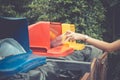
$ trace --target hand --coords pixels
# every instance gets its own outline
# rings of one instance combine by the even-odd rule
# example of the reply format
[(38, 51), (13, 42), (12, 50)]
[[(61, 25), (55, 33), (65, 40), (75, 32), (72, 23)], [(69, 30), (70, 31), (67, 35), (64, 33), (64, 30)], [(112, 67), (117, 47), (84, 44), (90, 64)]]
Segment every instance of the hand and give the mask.
[(79, 33), (71, 32), (73, 31), (68, 31), (65, 33), (66, 39), (64, 40), (72, 41), (79, 40), (83, 40), (84, 42), (85, 38), (85, 35)]

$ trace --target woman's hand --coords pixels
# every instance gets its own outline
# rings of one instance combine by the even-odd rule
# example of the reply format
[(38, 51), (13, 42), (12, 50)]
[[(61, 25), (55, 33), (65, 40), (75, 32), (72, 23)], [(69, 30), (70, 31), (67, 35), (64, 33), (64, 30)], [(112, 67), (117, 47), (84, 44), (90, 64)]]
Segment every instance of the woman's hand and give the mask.
[(64, 40), (72, 41), (79, 40), (83, 40), (84, 42), (85, 38), (85, 35), (79, 33), (71, 32), (73, 31), (68, 31), (65, 33), (66, 39)]

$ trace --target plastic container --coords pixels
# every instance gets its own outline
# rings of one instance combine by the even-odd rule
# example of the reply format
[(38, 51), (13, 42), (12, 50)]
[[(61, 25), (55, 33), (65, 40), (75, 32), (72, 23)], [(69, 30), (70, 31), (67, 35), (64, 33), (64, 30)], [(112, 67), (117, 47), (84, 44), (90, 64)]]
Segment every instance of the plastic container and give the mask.
[[(50, 32), (52, 32), (52, 35), (50, 35), (50, 40), (52, 41), (53, 40), (58, 36), (62, 34), (62, 32), (61, 23), (59, 22), (50, 22)], [(54, 36), (54, 37), (53, 38), (53, 36)]]
[(41, 22), (34, 23), (36, 24), (29, 25), (29, 33), (30, 43), (30, 47), (35, 48), (45, 48), (47, 50), (51, 47), (50, 44), (51, 40), (55, 39), (56, 37), (60, 35), (62, 31), (61, 30), (61, 23), (55, 22), (39, 21)]
[(64, 33), (69, 30), (75, 32), (75, 25), (74, 24), (62, 23), (62, 33)]
[(20, 73), (27, 72), (30, 70), (42, 65), (46, 63), (46, 58), (45, 57), (41, 57), (33, 54), (18, 54), (20, 55), (16, 55), (7, 57), (4, 59), (0, 61), (0, 77), (1, 75), (0, 79), (2, 79), (10, 76), (14, 74)]
[(34, 53), (34, 48), (38, 48), (36, 49), (41, 48), (42, 48), (46, 50), (48, 50), (50, 47), (50, 22), (47, 22), (41, 21), (34, 24), (30, 25), (29, 26), (29, 31), (30, 45), (31, 49), (32, 47), (32, 49)]
[[(57, 57), (66, 56), (74, 51), (73, 50), (73, 49), (69, 47), (65, 47), (65, 49), (64, 46), (58, 46), (57, 48), (55, 47), (51, 47), (51, 44), (52, 40), (56, 39), (57, 36), (61, 35), (62, 31), (62, 28), (61, 23), (57, 22), (49, 22), (45, 21), (42, 21), (38, 22), (29, 26), (29, 33), (30, 43), (30, 47), (33, 51), (33, 53), (41, 56), (53, 57)], [(64, 50), (62, 49), (64, 48)]]
[[(60, 57), (64, 57), (73, 53), (71, 52), (74, 52), (74, 49), (67, 46), (58, 46), (53, 48), (46, 50), (48, 51), (44, 51), (44, 49), (40, 48), (36, 49), (35, 47), (34, 50), (34, 54), (41, 56), (52, 57), (57, 57), (55, 58)], [(32, 49), (33, 49), (33, 48), (32, 47)], [(42, 50), (41, 51), (41, 49), (42, 49)]]
[[(62, 26), (62, 33), (63, 35), (66, 31), (70, 30), (69, 31), (75, 32), (75, 26), (76, 25), (72, 24), (63, 23)], [(67, 42), (64, 44), (69, 44), (76, 43), (76, 41), (72, 41), (74, 42)], [(63, 36), (63, 42), (64, 40), (65, 36), (64, 38)]]
[(5, 17), (0, 17), (0, 29), (1, 27), (0, 32), (0, 39), (11, 38), (15, 39), (16, 41), (20, 43), (20, 44), (25, 50), (25, 51), (29, 53), (30, 51), (31, 53), (30, 47), (29, 49), (29, 45), (28, 30), (28, 23), (26, 18), (19, 18)]
[[(1, 60), (0, 61), (0, 80), (5, 77), (21, 72), (26, 72), (32, 69), (45, 63), (46, 63), (45, 60), (47, 58), (43, 57), (40, 57), (39, 55), (39, 57), (32, 54), (31, 55), (32, 51), (30, 48), (29, 44), (28, 27), (28, 23), (26, 18), (20, 18), (4, 17), (0, 17), (0, 39), (12, 38), (16, 41), (23, 47), (26, 52), (27, 53), (21, 54), (17, 54), (16, 52), (16, 55), (6, 57)], [(10, 44), (12, 43), (8, 41)], [(9, 50), (11, 50), (10, 48)]]
[(70, 47), (76, 50), (83, 50), (85, 48), (85, 44), (74, 42), (70, 42), (65, 44), (69, 44)]
[[(63, 44), (68, 44), (69, 46), (70, 47), (74, 49), (75, 50), (82, 50), (86, 47), (84, 46), (86, 45), (78, 43), (75, 41), (70, 42), (72, 41), (70, 41), (68, 41)], [(75, 26), (76, 25), (72, 24), (63, 23), (62, 26), (62, 33), (63, 35), (66, 31), (70, 30), (68, 31), (71, 31), (75, 32)], [(63, 42), (65, 38), (66, 37), (63, 37)]]
[(74, 49), (69, 47), (70, 46), (60, 45), (62, 46), (58, 46), (54, 48), (49, 49), (47, 52), (50, 56), (51, 54), (51, 57), (62, 57), (67, 56), (73, 53), (71, 52), (74, 52)]

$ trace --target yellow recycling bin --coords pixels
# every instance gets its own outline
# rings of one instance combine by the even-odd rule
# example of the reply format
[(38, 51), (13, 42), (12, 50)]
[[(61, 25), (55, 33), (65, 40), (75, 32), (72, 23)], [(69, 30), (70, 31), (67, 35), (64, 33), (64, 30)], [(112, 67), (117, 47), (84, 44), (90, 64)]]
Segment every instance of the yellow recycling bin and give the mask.
[[(85, 48), (85, 44), (81, 44), (76, 42), (77, 41), (70, 41), (64, 42), (65, 38), (65, 36), (63, 36), (63, 40), (62, 38), (64, 44), (66, 45), (70, 45), (68, 46), (72, 48), (75, 50), (83, 50)], [(62, 34), (63, 34), (67, 31), (69, 30), (75, 32), (75, 25), (74, 24), (62, 23)]]

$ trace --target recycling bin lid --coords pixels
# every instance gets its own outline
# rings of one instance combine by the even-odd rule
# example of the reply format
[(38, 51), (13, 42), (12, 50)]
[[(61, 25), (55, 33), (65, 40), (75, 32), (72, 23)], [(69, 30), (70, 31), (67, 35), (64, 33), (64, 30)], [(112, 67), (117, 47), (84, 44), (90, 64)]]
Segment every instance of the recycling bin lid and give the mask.
[(20, 45), (24, 48), (26, 52), (32, 52), (29, 47), (29, 43), (28, 30), (28, 22), (26, 18), (25, 17), (21, 18), (9, 17), (4, 17), (0, 16), (0, 29), (1, 27), (0, 32), (0, 39), (11, 38), (15, 39), (16, 41), (20, 43)]

